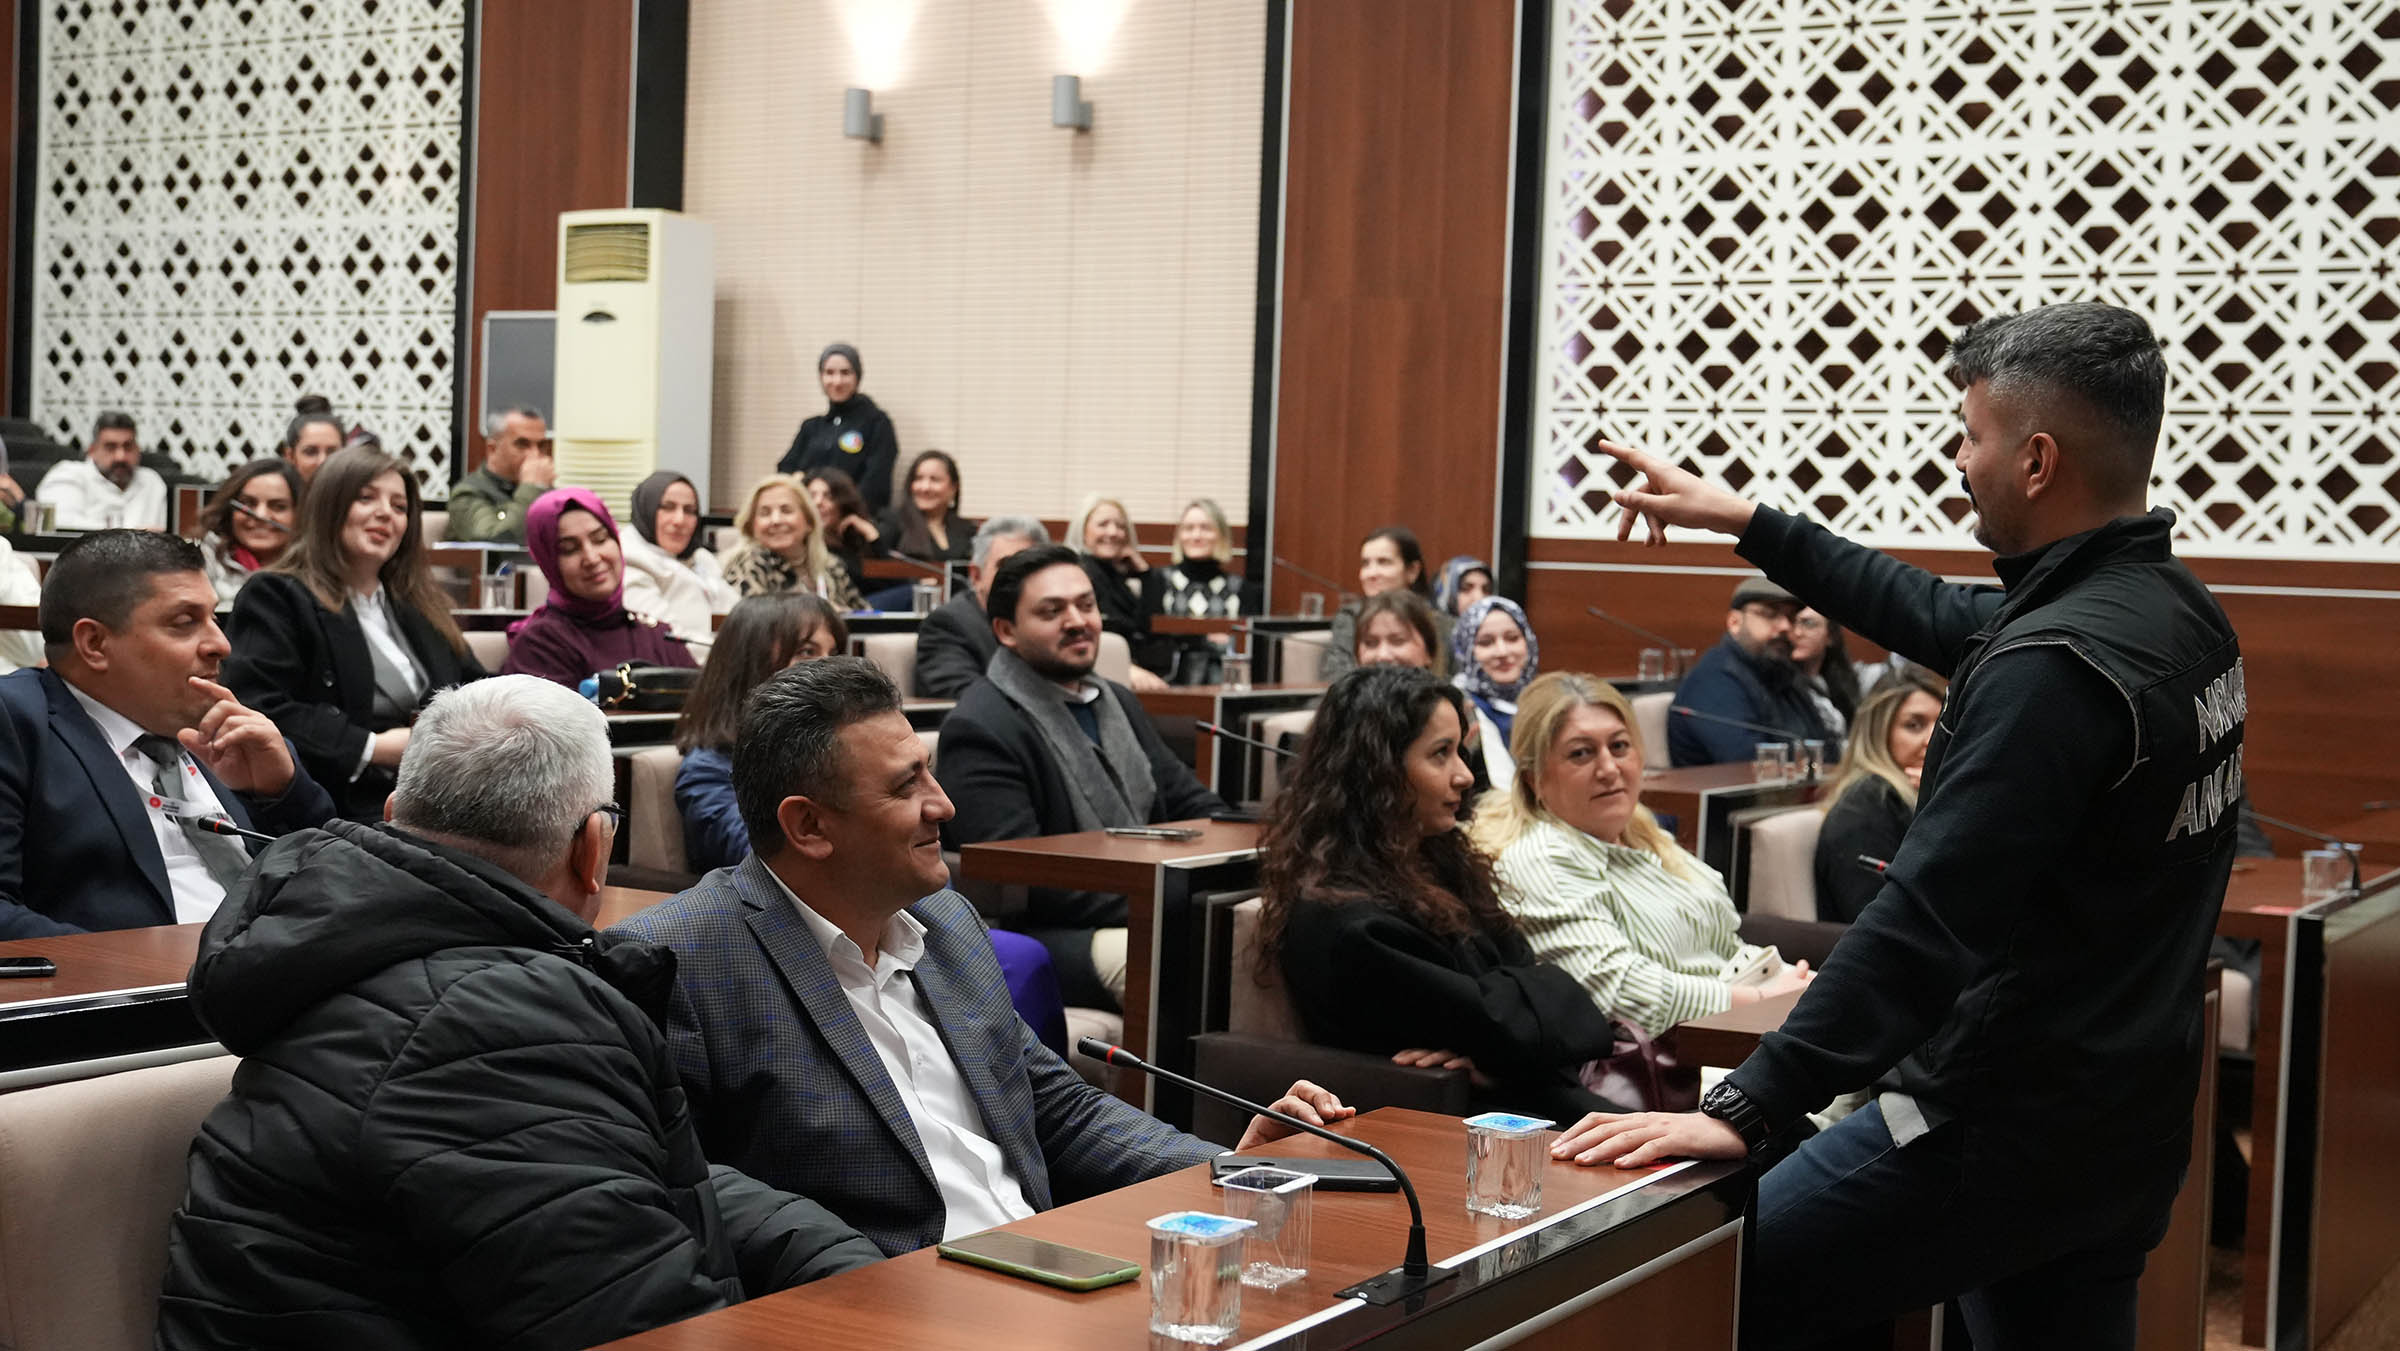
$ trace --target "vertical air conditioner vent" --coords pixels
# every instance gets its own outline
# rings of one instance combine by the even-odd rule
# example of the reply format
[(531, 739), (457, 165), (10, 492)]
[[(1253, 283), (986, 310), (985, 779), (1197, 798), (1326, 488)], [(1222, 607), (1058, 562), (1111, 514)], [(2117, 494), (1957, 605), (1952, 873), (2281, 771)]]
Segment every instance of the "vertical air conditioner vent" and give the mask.
[(607, 282), (646, 282), (649, 275), (650, 225), (640, 222), (602, 224), (570, 225), (564, 235), (563, 280), (568, 283)]

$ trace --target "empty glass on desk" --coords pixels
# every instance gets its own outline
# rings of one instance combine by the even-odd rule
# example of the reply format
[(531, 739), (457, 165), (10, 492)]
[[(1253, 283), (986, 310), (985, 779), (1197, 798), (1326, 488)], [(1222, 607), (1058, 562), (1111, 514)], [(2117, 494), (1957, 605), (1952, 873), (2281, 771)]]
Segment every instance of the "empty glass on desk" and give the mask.
[(1227, 691), (1248, 691), (1251, 687), (1251, 663), (1249, 657), (1243, 654), (1228, 654), (1222, 658), (1221, 665), (1220, 685)]
[(1211, 1345), (1228, 1339), (1239, 1329), (1243, 1238), (1256, 1225), (1251, 1220), (1188, 1211), (1159, 1216), (1147, 1225), (1151, 1236), (1149, 1274), (1152, 1299), (1150, 1331), (1184, 1341)]
[(488, 610), (512, 610), (517, 608), (516, 585), (517, 581), (513, 564), (505, 564), (481, 578), (481, 606)]
[(2347, 893), (2351, 877), (2351, 860), (2348, 849), (2329, 847), (2304, 851), (2302, 855), (2302, 904), (2315, 904)]
[(1272, 1291), (1307, 1275), (1311, 1239), (1314, 1175), (1261, 1165), (1222, 1177), (1226, 1212), (1235, 1218), (1252, 1220), (1256, 1226), (1245, 1236), (1240, 1277), (1243, 1284)]
[(1779, 783), (1791, 777), (1794, 766), (1792, 746), (1784, 742), (1759, 742), (1754, 744), (1754, 780), (1763, 783)]
[(1637, 664), (1637, 678), (1642, 681), (1660, 681), (1667, 677), (1668, 652), (1665, 648), (1650, 647), (1641, 649)]
[(1806, 739), (1801, 742), (1795, 777), (1804, 781), (1813, 781), (1822, 775), (1826, 765), (1827, 742), (1820, 739)]
[(912, 613), (920, 617), (931, 614), (940, 602), (940, 583), (931, 579), (920, 579), (913, 584), (911, 593)]
[(1553, 1121), (1494, 1111), (1467, 1119), (1466, 1209), (1504, 1219), (1522, 1219), (1540, 1211), (1543, 1174), (1549, 1161), (1544, 1145), (1544, 1132), (1554, 1125)]
[(1299, 595), (1298, 608), (1299, 616), (1306, 619), (1321, 619), (1325, 613), (1325, 594), (1317, 591), (1304, 591)]

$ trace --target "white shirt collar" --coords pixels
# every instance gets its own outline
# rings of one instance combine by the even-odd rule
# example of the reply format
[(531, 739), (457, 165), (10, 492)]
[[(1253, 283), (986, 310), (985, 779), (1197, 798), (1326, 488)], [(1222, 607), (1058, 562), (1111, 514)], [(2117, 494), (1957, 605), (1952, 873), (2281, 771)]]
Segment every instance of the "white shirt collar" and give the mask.
[[(873, 970), (880, 977), (892, 971), (908, 971), (923, 958), (926, 927), (912, 914), (905, 910), (893, 914), (879, 937), (879, 954)], [(803, 901), (779, 876), (776, 881), (830, 961), (850, 963), (861, 969), (868, 967), (863, 952), (850, 936)]]
[(62, 677), (62, 681), (100, 731), (113, 753), (123, 758), (138, 738), (146, 734), (143, 728), (115, 710), (107, 706)]

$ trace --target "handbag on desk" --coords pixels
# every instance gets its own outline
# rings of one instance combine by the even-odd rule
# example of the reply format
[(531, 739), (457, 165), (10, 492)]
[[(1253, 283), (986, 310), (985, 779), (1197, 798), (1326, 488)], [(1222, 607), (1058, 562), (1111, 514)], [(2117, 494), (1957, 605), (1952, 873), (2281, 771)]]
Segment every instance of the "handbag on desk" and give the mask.
[(1670, 1042), (1653, 1038), (1631, 1023), (1617, 1023), (1617, 1041), (1611, 1056), (1584, 1064), (1578, 1074), (1584, 1086), (1598, 1096), (1634, 1111), (1686, 1112), (1697, 1109), (1700, 1093), (1699, 1067), (1681, 1064)]
[(620, 712), (681, 712), (700, 672), (695, 668), (636, 666), (626, 662), (614, 670), (595, 673), (596, 691), (593, 698), (602, 710)]

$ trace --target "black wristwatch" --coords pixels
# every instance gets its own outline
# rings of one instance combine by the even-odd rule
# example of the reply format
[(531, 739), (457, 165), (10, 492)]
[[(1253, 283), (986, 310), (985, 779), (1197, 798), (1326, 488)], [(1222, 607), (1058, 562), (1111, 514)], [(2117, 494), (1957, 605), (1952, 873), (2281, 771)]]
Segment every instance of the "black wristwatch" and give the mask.
[(1720, 1082), (1704, 1096), (1699, 1105), (1699, 1111), (1732, 1127), (1742, 1139), (1746, 1147), (1754, 1154), (1762, 1148), (1771, 1133), (1763, 1111), (1729, 1080)]

